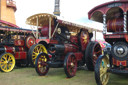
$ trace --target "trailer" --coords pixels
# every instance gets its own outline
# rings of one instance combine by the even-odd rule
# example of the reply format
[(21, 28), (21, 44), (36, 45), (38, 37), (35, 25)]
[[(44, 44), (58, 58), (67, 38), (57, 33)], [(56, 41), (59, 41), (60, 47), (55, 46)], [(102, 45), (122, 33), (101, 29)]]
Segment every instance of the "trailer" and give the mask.
[(89, 11), (88, 16), (89, 14), (89, 19), (99, 22), (103, 23), (104, 27), (103, 28), (103, 35), (106, 42), (110, 43), (112, 47), (109, 47), (104, 50), (104, 54), (99, 56), (96, 62), (95, 69), (95, 78), (97, 85), (107, 85), (107, 84), (109, 80), (110, 73), (118, 74), (122, 75), (127, 75), (128, 73), (128, 22), (127, 24), (128, 16), (128, 0), (117, 0), (109, 2), (100, 5), (96, 7)]
[(27, 54), (28, 56), (28, 51), (31, 46), (35, 44), (35, 37), (33, 35), (32, 30), (20, 28), (5, 26), (0, 26), (0, 71), (5, 72), (9, 72), (13, 70), (15, 66), (15, 65), (19, 67), (23, 67), (28, 65), (29, 64)]

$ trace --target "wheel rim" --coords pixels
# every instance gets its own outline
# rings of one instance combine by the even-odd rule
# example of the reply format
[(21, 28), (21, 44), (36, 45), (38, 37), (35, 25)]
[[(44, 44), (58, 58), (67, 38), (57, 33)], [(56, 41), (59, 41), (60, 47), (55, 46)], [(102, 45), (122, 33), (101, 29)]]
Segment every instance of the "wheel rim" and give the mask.
[(47, 59), (46, 55), (42, 54), (40, 55), (39, 56), (39, 57), (37, 61), (37, 65), (36, 68), (37, 66), (37, 71), (39, 74), (40, 75), (44, 75), (48, 72), (49, 68), (48, 64), (47, 63), (48, 59)]
[(109, 68), (109, 61), (107, 57), (104, 57), (101, 62), (100, 65), (100, 80), (102, 84), (102, 85), (106, 85), (108, 83), (109, 77), (109, 73), (107, 71)]
[(32, 54), (32, 59), (34, 66), (35, 64), (35, 60), (40, 52), (41, 54), (42, 52), (47, 54), (47, 50), (46, 50), (45, 46), (41, 45), (43, 44), (39, 44), (36, 46), (35, 47)]
[(77, 61), (74, 55), (72, 55), (68, 57), (67, 62), (67, 70), (69, 74), (69, 75), (74, 76), (76, 72), (77, 68)]
[(35, 44), (35, 38), (32, 36), (28, 36), (26, 40), (26, 46), (29, 48), (33, 45)]
[(2, 55), (0, 60), (1, 62), (0, 63), (0, 67), (3, 72), (9, 72), (14, 68), (15, 64), (15, 59), (13, 55), (9, 53), (6, 53)]
[(97, 64), (96, 63), (96, 61), (101, 54), (102, 54), (102, 50), (100, 44), (97, 43), (94, 47), (93, 54), (93, 65)]

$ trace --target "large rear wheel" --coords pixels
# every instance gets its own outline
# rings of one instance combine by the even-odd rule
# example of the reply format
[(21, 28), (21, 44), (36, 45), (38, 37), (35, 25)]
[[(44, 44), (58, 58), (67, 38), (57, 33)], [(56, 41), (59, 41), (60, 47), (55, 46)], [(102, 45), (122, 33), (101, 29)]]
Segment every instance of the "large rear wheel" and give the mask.
[(67, 54), (67, 56), (65, 57), (64, 64), (64, 70), (68, 78), (70, 78), (74, 76), (75, 76), (77, 68), (77, 60), (74, 54), (72, 53), (71, 53)]
[(31, 65), (34, 66), (35, 66), (35, 59), (37, 58), (38, 54), (42, 53), (42, 52), (47, 54), (47, 50), (44, 45), (40, 44), (36, 44), (30, 47), (32, 48), (29, 49), (28, 56), (30, 58), (28, 58)]
[(95, 69), (95, 78), (97, 85), (107, 85), (109, 79), (109, 75), (108, 71), (109, 67), (109, 60), (107, 56), (102, 56), (102, 55), (97, 59)]
[(10, 53), (3, 53), (0, 57), (0, 70), (3, 72), (9, 72), (13, 70), (15, 66), (15, 57)]
[(49, 58), (47, 54), (45, 53), (40, 53), (37, 57), (35, 61), (35, 68), (37, 73), (41, 76), (43, 76), (47, 74), (49, 69), (49, 67), (47, 63), (48, 60), (49, 62)]
[(88, 69), (88, 70), (93, 71), (94, 71), (94, 69), (96, 62), (97, 58), (102, 54), (102, 50), (100, 44), (97, 42), (90, 42), (87, 46), (86, 52), (85, 53), (85, 57), (86, 65)]

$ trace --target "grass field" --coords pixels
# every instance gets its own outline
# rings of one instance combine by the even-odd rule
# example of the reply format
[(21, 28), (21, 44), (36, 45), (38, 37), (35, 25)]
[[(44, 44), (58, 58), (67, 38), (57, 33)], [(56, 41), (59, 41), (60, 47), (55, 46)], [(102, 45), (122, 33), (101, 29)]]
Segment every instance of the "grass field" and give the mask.
[[(53, 68), (49, 70), (48, 74), (45, 76), (38, 76), (38, 75), (35, 70), (36, 69), (32, 68), (28, 67), (30, 68), (15, 68), (12, 72), (6, 73), (0, 72), (0, 85), (96, 85), (94, 76), (94, 72), (91, 72), (87, 70), (81, 69), (77, 70), (76, 76), (72, 78), (68, 79), (67, 79), (65, 74), (63, 68), (59, 68), (53, 69)], [(108, 85), (128, 85), (128, 76), (121, 76), (112, 74), (111, 73), (110, 78)]]

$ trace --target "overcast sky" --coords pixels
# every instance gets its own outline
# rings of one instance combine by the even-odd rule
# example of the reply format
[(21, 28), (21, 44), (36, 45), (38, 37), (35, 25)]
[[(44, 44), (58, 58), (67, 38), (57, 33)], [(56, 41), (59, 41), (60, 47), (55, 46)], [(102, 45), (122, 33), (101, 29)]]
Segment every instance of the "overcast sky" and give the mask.
[[(95, 23), (91, 22), (93, 21), (88, 20), (88, 12), (94, 7), (101, 4), (109, 1), (114, 1), (112, 0), (60, 0), (60, 8), (61, 16), (68, 20), (77, 22), (82, 23), (90, 24), (96, 28), (98, 28), (102, 29), (102, 25), (99, 25), (95, 26)], [(49, 13), (53, 14), (54, 8), (54, 6), (55, 0), (13, 0), (16, 1), (17, 9), (16, 13), (15, 14), (16, 22), (19, 27), (26, 28), (30, 28), (25, 22), (28, 17), (35, 14), (40, 13)]]

